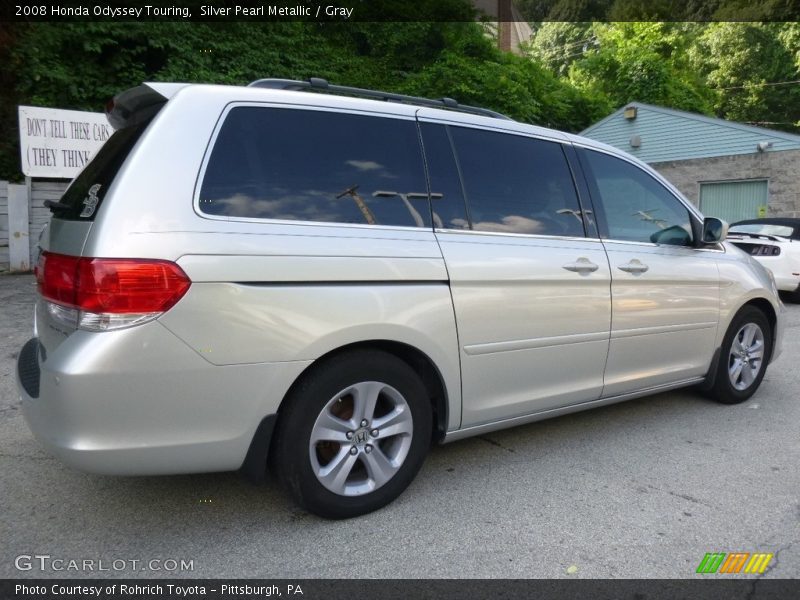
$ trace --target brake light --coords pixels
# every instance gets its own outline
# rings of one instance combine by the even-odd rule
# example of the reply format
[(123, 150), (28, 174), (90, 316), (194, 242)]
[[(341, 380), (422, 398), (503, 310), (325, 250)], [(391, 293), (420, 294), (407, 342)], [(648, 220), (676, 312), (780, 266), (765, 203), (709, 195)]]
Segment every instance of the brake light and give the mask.
[(44, 299), (56, 305), (49, 310), (53, 317), (78, 327), (93, 330), (106, 330), (129, 326), (151, 320), (173, 307), (183, 296), (191, 285), (191, 281), (177, 264), (169, 261), (146, 259), (124, 259), (79, 257), (43, 252), (36, 269), (38, 289)]

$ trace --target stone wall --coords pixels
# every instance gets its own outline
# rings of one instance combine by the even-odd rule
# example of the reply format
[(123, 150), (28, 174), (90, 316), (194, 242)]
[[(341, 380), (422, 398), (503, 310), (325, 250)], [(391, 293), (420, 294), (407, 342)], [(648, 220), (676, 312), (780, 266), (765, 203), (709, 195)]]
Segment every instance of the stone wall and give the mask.
[(781, 216), (800, 217), (800, 150), (778, 151), (688, 160), (654, 163), (650, 165), (665, 177), (696, 205), (699, 205), (700, 183), (758, 179), (768, 179), (768, 216)]

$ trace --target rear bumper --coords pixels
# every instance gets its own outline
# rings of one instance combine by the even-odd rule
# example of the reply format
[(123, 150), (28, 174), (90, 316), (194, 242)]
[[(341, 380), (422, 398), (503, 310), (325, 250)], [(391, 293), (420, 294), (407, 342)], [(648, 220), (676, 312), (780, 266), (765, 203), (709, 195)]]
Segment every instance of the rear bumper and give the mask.
[(53, 454), (72, 467), (94, 473), (120, 475), (149, 475), (236, 470), (242, 467), (255, 442), (256, 432), (265, 416), (274, 414), (288, 387), (310, 362), (295, 362), (216, 366), (198, 355), (159, 323), (155, 322), (126, 330), (102, 333), (74, 332), (52, 351), (40, 347), (36, 337), (25, 346), (18, 359), (17, 380), (23, 415), (35, 437)]

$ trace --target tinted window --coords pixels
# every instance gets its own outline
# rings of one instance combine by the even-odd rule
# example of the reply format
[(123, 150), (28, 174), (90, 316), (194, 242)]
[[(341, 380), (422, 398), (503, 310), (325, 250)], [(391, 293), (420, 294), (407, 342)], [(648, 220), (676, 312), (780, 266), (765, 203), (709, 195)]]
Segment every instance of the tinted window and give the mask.
[(430, 213), (418, 134), (415, 123), (410, 121), (317, 111), (251, 107), (237, 107), (230, 111), (219, 133), (206, 170), (200, 193), (200, 209), (207, 214), (240, 217), (406, 226), (430, 226)]
[(560, 144), (519, 136), (458, 127), (451, 127), (451, 132), (463, 179), (473, 229), (483, 231), (576, 236), (584, 235), (579, 205), (570, 170)]
[(148, 123), (143, 123), (138, 125), (118, 130), (107, 140), (94, 157), (79, 174), (64, 193), (60, 202), (70, 208), (55, 207), (53, 211), (56, 218), (71, 220), (93, 220), (102, 201), (125, 160)]
[(469, 228), (468, 218), (457, 166), (453, 153), (451, 141), (446, 126), (437, 124), (423, 123), (421, 127), (431, 193), (431, 204), (434, 227), (445, 228), (465, 229)]
[(691, 221), (689, 211), (672, 193), (645, 171), (623, 160), (598, 152), (584, 151), (595, 185), (595, 192), (601, 203), (608, 238), (621, 240), (679, 245), (688, 245), (692, 244)]

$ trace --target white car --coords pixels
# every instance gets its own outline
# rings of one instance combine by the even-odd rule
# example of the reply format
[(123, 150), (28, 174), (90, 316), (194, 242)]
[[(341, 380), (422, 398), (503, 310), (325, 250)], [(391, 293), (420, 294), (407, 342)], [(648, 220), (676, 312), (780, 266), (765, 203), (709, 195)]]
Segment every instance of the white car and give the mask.
[(790, 299), (795, 302), (800, 302), (800, 218), (763, 218), (736, 222), (730, 228), (727, 240), (749, 254), (772, 272), (779, 290), (790, 293)]

